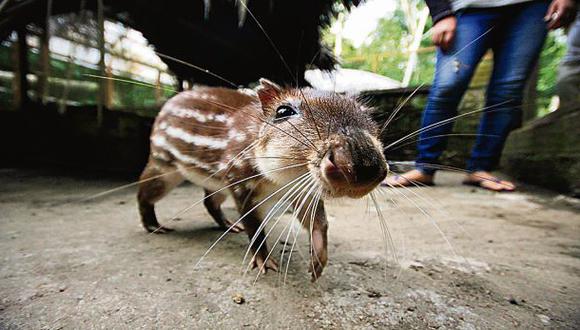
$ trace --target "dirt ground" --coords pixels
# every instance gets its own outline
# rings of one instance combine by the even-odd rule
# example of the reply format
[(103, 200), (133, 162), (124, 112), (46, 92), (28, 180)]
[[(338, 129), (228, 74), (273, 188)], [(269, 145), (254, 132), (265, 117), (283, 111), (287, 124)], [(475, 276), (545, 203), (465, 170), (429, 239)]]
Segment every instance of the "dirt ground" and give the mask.
[[(367, 210), (368, 200), (341, 200), (327, 204), (330, 225), (329, 240), (330, 261), (321, 279), (312, 285), (307, 269), (308, 242), (303, 232), (298, 238), (298, 251), (293, 254), (287, 274), (270, 272), (255, 282), (256, 272), (242, 273), (247, 237), (239, 234), (227, 235), (195, 269), (196, 262), (221, 233), (201, 205), (167, 225), (177, 231), (162, 235), (147, 235), (139, 226), (134, 187), (82, 203), (79, 199), (122, 185), (128, 181), (26, 170), (0, 170), (0, 328), (108, 328), (250, 328), (346, 328), (441, 329), (580, 328), (580, 208), (577, 201), (527, 187), (518, 193), (494, 194), (460, 185), (461, 175), (441, 172), (436, 187), (410, 190), (385, 190), (380, 202), (393, 236), (396, 255), (386, 251), (375, 212)], [(158, 214), (166, 219), (202, 197), (201, 189), (185, 184), (159, 203)], [(278, 259), (282, 245), (274, 242), (287, 222), (282, 222), (272, 233), (269, 243)], [(232, 202), (227, 202), (226, 210), (233, 218)]]

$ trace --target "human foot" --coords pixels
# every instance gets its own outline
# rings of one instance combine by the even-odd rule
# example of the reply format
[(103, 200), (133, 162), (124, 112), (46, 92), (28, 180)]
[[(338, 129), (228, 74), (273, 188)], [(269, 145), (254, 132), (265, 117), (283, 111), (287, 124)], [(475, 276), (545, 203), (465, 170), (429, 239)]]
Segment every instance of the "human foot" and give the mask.
[(491, 191), (502, 192), (500, 191), (510, 192), (515, 190), (515, 186), (512, 182), (499, 179), (488, 172), (484, 171), (477, 171), (471, 173), (467, 175), (463, 183), (467, 185), (471, 185), (483, 188)]
[(381, 184), (382, 186), (397, 187), (403, 187), (419, 185), (425, 185), (430, 186), (434, 185), (433, 179), (433, 175), (428, 175), (418, 170), (412, 170), (400, 175), (388, 176)]

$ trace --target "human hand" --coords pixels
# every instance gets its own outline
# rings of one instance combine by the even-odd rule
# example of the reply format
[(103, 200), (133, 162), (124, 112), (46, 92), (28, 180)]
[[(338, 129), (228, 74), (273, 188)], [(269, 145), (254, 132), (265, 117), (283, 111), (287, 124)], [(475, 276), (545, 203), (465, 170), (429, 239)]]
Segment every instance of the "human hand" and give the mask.
[(550, 5), (544, 19), (548, 24), (548, 29), (552, 30), (557, 29), (561, 27), (565, 27), (572, 23), (575, 17), (576, 11), (575, 4), (573, 0), (553, 0)]
[(432, 28), (432, 40), (434, 45), (439, 47), (444, 51), (450, 48), (452, 44), (455, 34), (457, 24), (457, 20), (455, 16), (448, 16), (438, 21)]

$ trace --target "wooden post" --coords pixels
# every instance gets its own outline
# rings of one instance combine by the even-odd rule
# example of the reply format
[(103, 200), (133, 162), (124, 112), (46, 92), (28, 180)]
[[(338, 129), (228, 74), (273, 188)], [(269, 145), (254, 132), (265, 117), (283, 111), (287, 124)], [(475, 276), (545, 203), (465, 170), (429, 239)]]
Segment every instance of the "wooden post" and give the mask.
[[(103, 0), (97, 0), (97, 7), (98, 35), (98, 41), (100, 56), (99, 62), (100, 74), (102, 77), (106, 77), (105, 56), (105, 39), (104, 16), (104, 9)], [(97, 121), (99, 126), (101, 126), (103, 122), (103, 117), (104, 105), (106, 101), (106, 82), (104, 79), (100, 79), (99, 90), (99, 96), (97, 102)]]
[(163, 92), (161, 84), (161, 77), (162, 73), (159, 69), (158, 71), (157, 80), (156, 79), (155, 98), (155, 103), (156, 105), (160, 105), (162, 101), (162, 92)]
[(17, 72), (15, 72), (15, 76), (18, 80), (18, 88), (15, 92), (18, 96), (15, 95), (15, 106), (22, 110), (27, 109), (30, 103), (30, 100), (28, 96), (28, 92), (29, 86), (27, 78), (28, 70), (29, 66), (28, 59), (28, 47), (26, 39), (27, 34), (25, 24), (17, 29), (17, 65)]
[(11, 44), (11, 60), (13, 71), (13, 78), (11, 83), (13, 92), (12, 99), (12, 109), (15, 110), (20, 108), (21, 101), (20, 98), (20, 79), (18, 57), (19, 59), (19, 51), (18, 42), (16, 41)]
[(65, 74), (65, 79), (63, 83), (63, 91), (59, 103), (58, 110), (60, 114), (65, 114), (66, 110), (68, 99), (70, 88), (70, 82), (72, 78), (72, 74), (75, 67), (75, 56), (77, 48), (76, 43), (71, 43), (69, 50), (69, 54)]
[(46, 17), (44, 23), (43, 31), (40, 37), (40, 63), (38, 76), (37, 91), (37, 95), (43, 104), (45, 104), (49, 93), (49, 84), (48, 79), (50, 75), (50, 51), (49, 47), (50, 35), (50, 18), (52, 10), (52, 6), (53, 0), (47, 0), (47, 10)]
[[(103, 82), (106, 84), (105, 95), (105, 103), (104, 101), (105, 108), (110, 110), (112, 108), (114, 95), (114, 82), (112, 79), (107, 79)], [(112, 62), (107, 66), (106, 71), (106, 75), (108, 78), (112, 78), (113, 76), (112, 68), (111, 66)]]

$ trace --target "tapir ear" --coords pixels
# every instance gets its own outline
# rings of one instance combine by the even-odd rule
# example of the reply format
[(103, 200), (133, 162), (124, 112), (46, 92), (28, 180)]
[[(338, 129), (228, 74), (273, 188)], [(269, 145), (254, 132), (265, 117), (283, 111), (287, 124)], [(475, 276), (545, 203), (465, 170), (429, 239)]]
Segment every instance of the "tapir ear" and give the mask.
[(358, 105), (360, 110), (363, 112), (371, 113), (371, 112), (375, 111), (375, 107), (372, 105), (372, 101), (370, 100), (368, 96), (358, 93), (354, 94), (352, 94), (351, 97)]
[(259, 81), (260, 84), (257, 89), (257, 93), (261, 103), (263, 107), (267, 106), (281, 94), (282, 88), (278, 85), (262, 77)]

